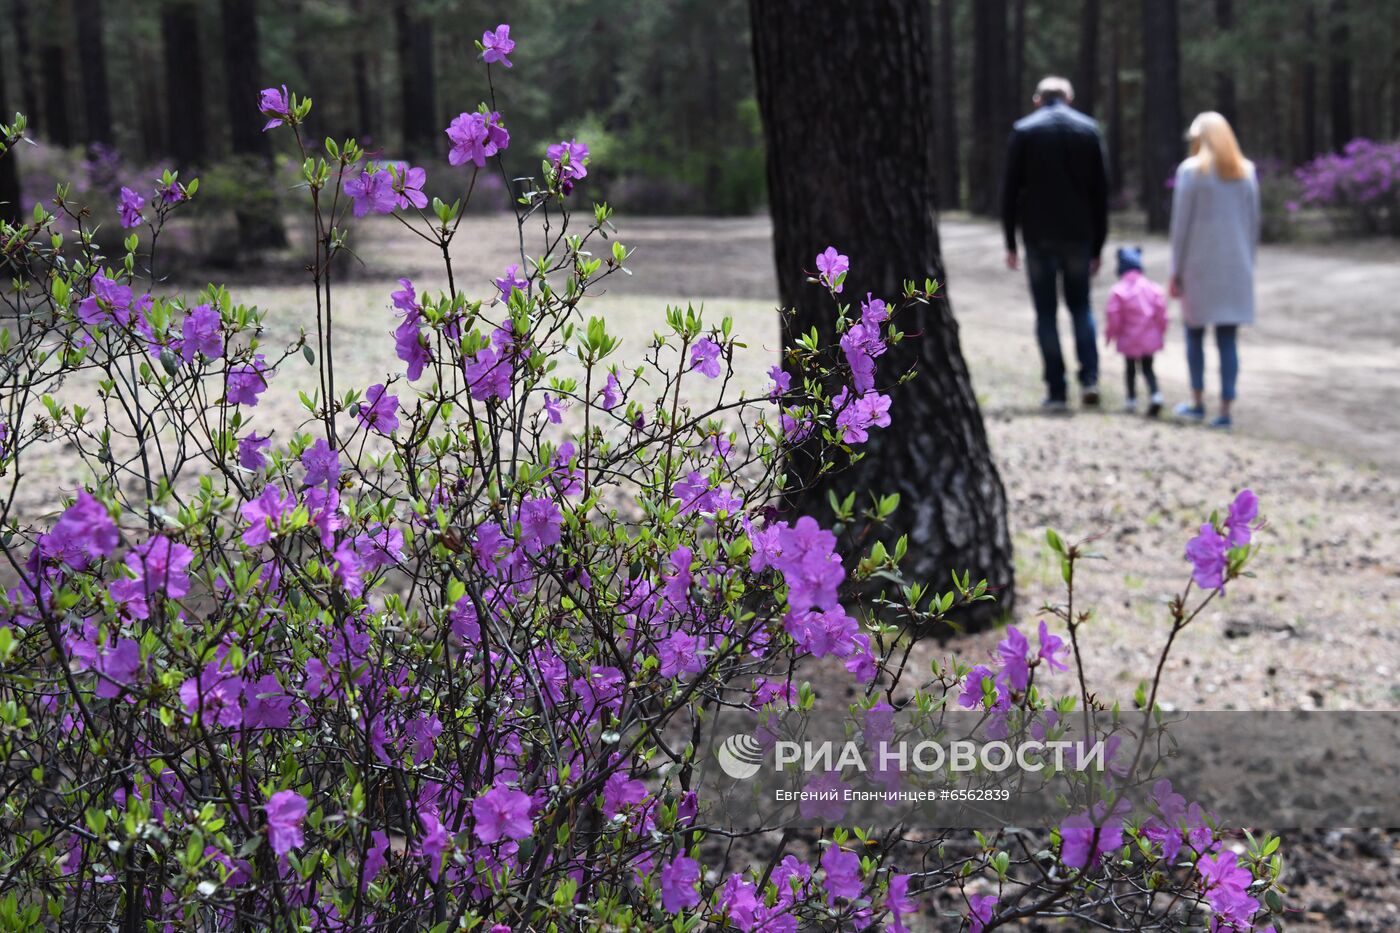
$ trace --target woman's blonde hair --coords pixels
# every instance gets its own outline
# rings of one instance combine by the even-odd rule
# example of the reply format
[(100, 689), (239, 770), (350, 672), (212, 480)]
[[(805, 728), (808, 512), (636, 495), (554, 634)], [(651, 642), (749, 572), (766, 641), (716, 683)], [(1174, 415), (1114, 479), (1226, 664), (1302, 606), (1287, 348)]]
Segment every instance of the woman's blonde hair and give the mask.
[(1222, 180), (1242, 180), (1249, 171), (1250, 164), (1241, 151), (1235, 134), (1225, 117), (1219, 113), (1211, 111), (1199, 114), (1192, 122), (1188, 134), (1191, 155), (1203, 172), (1212, 172)]

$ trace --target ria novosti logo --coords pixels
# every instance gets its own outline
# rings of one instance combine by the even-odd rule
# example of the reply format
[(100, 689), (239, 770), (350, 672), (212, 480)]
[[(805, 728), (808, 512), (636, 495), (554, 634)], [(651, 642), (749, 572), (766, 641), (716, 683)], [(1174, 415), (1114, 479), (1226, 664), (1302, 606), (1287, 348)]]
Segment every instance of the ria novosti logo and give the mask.
[[(1099, 740), (1086, 748), (1083, 743), (1064, 741), (1030, 741), (1013, 745), (1003, 741), (979, 742), (962, 740), (943, 745), (934, 741), (886, 743), (881, 741), (873, 751), (856, 742), (801, 742), (780, 740), (774, 743), (774, 770), (785, 771), (790, 765), (805, 773), (837, 773), (849, 771), (860, 773), (918, 772), (926, 774), (945, 770), (954, 773), (976, 771), (998, 773), (1013, 768), (1036, 773), (1049, 766), (1057, 773), (1067, 769), (1104, 771), (1107, 755), (1107, 744)], [(715, 757), (724, 773), (734, 780), (749, 780), (761, 772), (766, 753), (762, 743), (752, 735), (740, 733), (730, 735), (716, 748)]]
[(715, 754), (721, 769), (730, 777), (737, 780), (747, 780), (757, 775), (761, 768), (765, 751), (761, 744), (754, 736), (746, 734), (735, 734), (730, 736), (721, 743)]

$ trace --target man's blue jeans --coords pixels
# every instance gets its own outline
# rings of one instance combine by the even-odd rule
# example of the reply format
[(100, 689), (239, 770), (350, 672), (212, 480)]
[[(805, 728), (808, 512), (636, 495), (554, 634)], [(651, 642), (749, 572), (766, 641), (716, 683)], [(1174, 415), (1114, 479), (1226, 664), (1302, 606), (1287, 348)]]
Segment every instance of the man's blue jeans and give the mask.
[(1066, 400), (1066, 374), (1057, 325), (1057, 282), (1062, 281), (1064, 298), (1073, 322), (1080, 386), (1088, 388), (1098, 384), (1098, 354), (1094, 320), (1090, 299), (1090, 273), (1091, 247), (1088, 243), (1043, 242), (1025, 245), (1027, 272), (1037, 320), (1037, 335), (1044, 365), (1044, 376), (1050, 400)]

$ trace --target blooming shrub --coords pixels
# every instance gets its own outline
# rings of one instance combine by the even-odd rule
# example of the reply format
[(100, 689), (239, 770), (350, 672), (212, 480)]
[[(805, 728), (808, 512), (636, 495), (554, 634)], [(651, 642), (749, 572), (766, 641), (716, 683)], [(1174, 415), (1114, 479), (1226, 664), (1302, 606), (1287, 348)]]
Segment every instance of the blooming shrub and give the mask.
[[(1263, 839), (1240, 860), (1205, 818), (1164, 787), (1153, 823), (1103, 808), (1069, 816), (1038, 853), (1009, 833), (927, 832), (884, 848), (856, 827), (832, 827), (817, 839), (755, 834), (756, 859), (711, 832), (692, 780), (707, 711), (814, 706), (810, 676), (844, 681), (866, 711), (914, 690), (910, 703), (982, 709), (1001, 717), (1101, 709), (1085, 688), (1053, 698), (1048, 678), (1080, 660), (1073, 582), (1084, 551), (1049, 534), (1070, 588), (1065, 642), (1041, 622), (1035, 647), (1013, 627), (990, 664), (937, 666), (931, 679), (906, 672), (909, 637), (987, 590), (964, 577), (946, 594), (899, 574), (905, 540), (853, 543), (780, 506), (786, 445), (812, 438), (835, 463), (893, 418), (872, 364), (935, 285), (838, 304), (849, 260), (833, 247), (814, 259), (813, 286), (827, 288), (840, 321), (838, 348), (803, 339), (760, 397), (734, 394), (732, 323), (674, 307), (636, 358), (622, 362), (623, 341), (583, 307), (629, 255), (608, 233), (609, 208), (595, 205), (585, 225), (569, 207), (587, 183), (588, 147), (572, 139), (534, 155), (542, 173), (516, 206), (519, 223), (544, 228), (543, 253), (521, 258), (479, 294), (455, 276), (449, 249), (467, 199), (426, 201), (416, 169), (372, 164), (352, 139), (314, 151), (301, 133), (311, 102), (281, 88), (264, 91), (259, 109), (298, 152), (316, 237), (309, 263), (316, 326), (290, 347), (263, 343), (263, 314), (217, 286), (187, 297), (158, 290), (160, 229), (199, 189), (172, 176), (120, 197), (133, 229), (119, 258), (104, 257), (69, 203), (0, 232), (10, 289), (0, 339), (0, 472), (9, 488), (0, 518), (10, 578), (0, 609), (0, 927), (223, 929), (692, 929), (905, 928), (935, 890), (956, 891), (965, 928), (983, 931), (1029, 915), (1113, 917), (1116, 928), (1173, 928), (1207, 910), (1213, 929), (1250, 930), (1279, 910), (1277, 840)], [(383, 331), (404, 367), (369, 386), (337, 382), (333, 283), (360, 214), (389, 211), (442, 251), (447, 291), (430, 292), (405, 279), (385, 300)], [(1195, 581), (1171, 604), (1171, 640), (1247, 566), (1258, 505), (1245, 493), (1187, 547)], [(463, 192), (514, 152), (496, 103), (461, 113), (444, 132)], [(90, 479), (72, 498), (30, 515), (15, 492), (48, 480), (35, 466), (56, 447), (82, 460)], [(281, 372), (309, 365), (319, 380), (292, 429), (258, 417)], [(504, 25), (483, 36), (483, 57), (504, 66), (514, 43)], [(887, 518), (899, 502), (877, 496), (836, 510)], [(879, 616), (863, 612), (853, 594), (880, 585)]]
[(1370, 234), (1386, 232), (1400, 237), (1400, 140), (1387, 143), (1359, 138), (1348, 143), (1342, 152), (1323, 155), (1296, 170), (1295, 175), (1301, 187), (1300, 204), (1320, 206), (1347, 217), (1357, 231)]

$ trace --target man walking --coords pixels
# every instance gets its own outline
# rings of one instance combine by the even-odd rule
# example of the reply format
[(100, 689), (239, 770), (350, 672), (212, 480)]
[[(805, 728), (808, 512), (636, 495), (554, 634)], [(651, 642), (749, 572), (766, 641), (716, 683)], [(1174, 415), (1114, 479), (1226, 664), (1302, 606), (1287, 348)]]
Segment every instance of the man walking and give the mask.
[(1097, 273), (1107, 232), (1107, 177), (1102, 139), (1095, 121), (1069, 107), (1074, 95), (1069, 80), (1048, 76), (1040, 81), (1033, 99), (1037, 110), (1015, 123), (1009, 144), (1002, 207), (1008, 268), (1018, 270), (1017, 227), (1024, 242), (1029, 285), (1036, 312), (1038, 341), (1043, 360), (1047, 395), (1042, 407), (1059, 412), (1067, 408), (1066, 374), (1057, 325), (1057, 283), (1062, 283), (1064, 298), (1073, 322), (1082, 405), (1098, 406), (1098, 356), (1090, 293), (1090, 278)]

